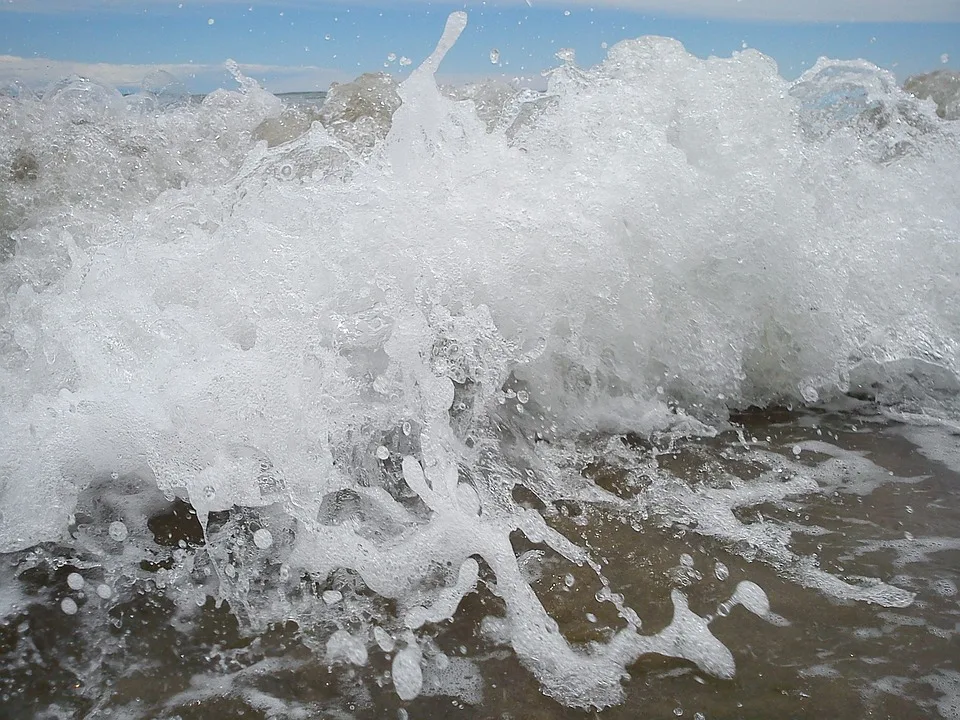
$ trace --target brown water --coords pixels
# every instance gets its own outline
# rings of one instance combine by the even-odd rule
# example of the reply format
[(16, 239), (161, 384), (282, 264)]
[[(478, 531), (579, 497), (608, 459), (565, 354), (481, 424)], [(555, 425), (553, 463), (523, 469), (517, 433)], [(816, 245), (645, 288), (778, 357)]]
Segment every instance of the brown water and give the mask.
[[(508, 648), (494, 645), (482, 630), (482, 618), (504, 611), (486, 567), (477, 591), (466, 598), (453, 621), (424, 628), (424, 692), (410, 703), (398, 699), (390, 678), (390, 657), (369, 638), (367, 664), (327, 663), (325, 644), (335, 628), (355, 629), (365, 620), (389, 617), (394, 609), (347, 572), (317, 583), (306, 577), (293, 591), (267, 588), (298, 609), (287, 623), (258, 627), (255, 610), (198, 598), (202, 606), (178, 603), (156, 585), (172, 585), (163, 568), (209, 578), (201, 528), (190, 506), (177, 500), (149, 520), (152, 559), (141, 559), (138, 572), (111, 579), (109, 600), (96, 594), (109, 565), (73, 541), (2, 557), (0, 592), (7, 615), (0, 625), (0, 718), (391, 718), (891, 718), (960, 718), (960, 480), (956, 434), (948, 427), (859, 415), (774, 412), (741, 415), (742, 437), (732, 432), (710, 440), (686, 440), (666, 448), (635, 438), (584, 440), (576, 459), (582, 474), (621, 498), (644, 497), (654, 476), (671, 476), (694, 490), (725, 475), (750, 483), (782, 457), (787, 474), (805, 466), (819, 482), (822, 492), (734, 510), (742, 524), (773, 523), (792, 530), (790, 549), (839, 579), (875, 578), (917, 594), (907, 608), (838, 599), (804, 582), (797, 569), (750, 547), (704, 534), (701, 527), (651, 512), (642, 521), (622, 507), (565, 502), (547, 516), (553, 526), (603, 560), (603, 574), (643, 620), (643, 633), (656, 632), (671, 620), (670, 590), (680, 587), (698, 615), (713, 614), (741, 579), (760, 584), (782, 622), (771, 625), (739, 608), (711, 623), (712, 632), (733, 652), (738, 671), (731, 681), (708, 677), (689, 662), (647, 655), (629, 668), (625, 703), (599, 712), (571, 711), (542, 694), (535, 679)], [(623, 624), (612, 604), (597, 601), (598, 576), (517, 535), (514, 543), (539, 597), (571, 643), (605, 640)], [(355, 599), (350, 612), (332, 615), (317, 597), (334, 588)], [(210, 529), (252, 522), (250, 510), (211, 517)], [(59, 603), (68, 596), (77, 602), (77, 614), (66, 614)], [(77, 571), (84, 579), (83, 589), (69, 588), (68, 576)], [(615, 463), (601, 449), (619, 443)], [(85, 519), (79, 516), (73, 534), (82, 538)]]

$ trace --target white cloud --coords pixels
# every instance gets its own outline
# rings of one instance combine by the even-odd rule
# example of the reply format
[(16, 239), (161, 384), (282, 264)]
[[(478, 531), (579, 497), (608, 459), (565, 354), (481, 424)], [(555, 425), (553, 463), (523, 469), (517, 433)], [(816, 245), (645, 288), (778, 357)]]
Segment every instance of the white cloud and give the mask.
[[(888, 21), (960, 21), (960, 1), (956, 0), (528, 0), (468, 0), (462, 4), (468, 10), (472, 8), (531, 4), (534, 8), (549, 7), (571, 9), (594, 7), (613, 7), (635, 12), (703, 17), (801, 22)], [(251, 0), (205, 0), (201, 3), (182, 0), (0, 0), (0, 11), (55, 13), (98, 10), (109, 11), (140, 12), (147, 8), (157, 11), (176, 12), (181, 2), (185, 5), (222, 6), (236, 5), (245, 8), (251, 6)], [(340, 0), (343, 5), (383, 6), (403, 3), (412, 5), (427, 4), (429, 0)], [(252, 3), (256, 9), (266, 6), (307, 7), (313, 4), (308, 0), (258, 0)]]
[[(124, 64), (90, 63), (0, 55), (0, 86), (15, 81), (30, 88), (42, 88), (58, 80), (74, 75), (90, 78), (118, 88), (138, 87), (145, 76), (156, 70), (167, 71), (185, 83), (191, 91), (206, 91), (220, 86), (230, 87), (233, 83), (223, 64)], [(272, 92), (304, 91), (326, 89), (331, 82), (349, 80), (350, 76), (338, 70), (309, 66), (291, 66), (242, 64), (238, 65), (243, 74), (255, 79)]]

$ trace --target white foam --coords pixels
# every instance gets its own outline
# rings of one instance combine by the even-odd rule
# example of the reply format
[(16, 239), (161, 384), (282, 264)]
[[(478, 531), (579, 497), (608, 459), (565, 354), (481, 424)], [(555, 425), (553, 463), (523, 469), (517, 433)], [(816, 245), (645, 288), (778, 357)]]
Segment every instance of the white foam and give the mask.
[[(393, 685), (406, 701), (423, 691), (423, 654), (413, 630), (452, 618), (486, 566), (506, 611), (486, 628), (509, 645), (551, 696), (572, 706), (601, 708), (621, 700), (624, 669), (645, 652), (684, 658), (723, 678), (734, 674), (733, 656), (675, 590), (673, 622), (658, 635), (641, 636), (636, 612), (617, 606), (630, 625), (587, 654), (567, 643), (521, 570), (510, 536), (516, 532), (599, 574), (599, 562), (510, 494), (518, 483), (545, 499), (616, 502), (553, 459), (577, 457), (566, 442), (584, 432), (631, 431), (713, 435), (728, 406), (822, 399), (877, 384), (891, 401), (950, 409), (958, 365), (957, 279), (941, 269), (960, 264), (960, 156), (955, 131), (897, 89), (887, 73), (863, 63), (821, 63), (793, 84), (757, 51), (700, 61), (668, 38), (644, 38), (617, 44), (598, 67), (583, 70), (567, 50), (544, 96), (473, 88), (459, 102), (438, 91), (433, 74), (466, 26), (466, 13), (452, 13), (435, 52), (403, 85), (368, 77), (340, 90), (321, 120), (284, 144), (257, 141), (260, 122), (279, 118), (282, 105), (231, 66), (241, 90), (212, 92), (199, 106), (154, 107), (168, 82), (156, 77), (136, 103), (80, 78), (58, 85), (43, 101), (0, 99), (0, 158), (19, 158), (23, 178), (2, 186), (3, 232), (15, 237), (15, 254), (0, 264), (0, 552), (60, 539), (80, 496), (108, 497), (117, 478), (128, 475), (190, 502), (203, 522), (214, 573), (195, 586), (186, 560), (163, 576), (181, 607), (227, 597), (265, 623), (280, 608), (251, 598), (273, 562), (323, 579), (340, 567), (354, 571), (371, 592), (396, 601), (406, 633), (392, 663)], [(784, 479), (772, 471), (733, 488), (698, 487), (661, 475), (644, 485), (631, 510), (685, 525), (771, 563), (781, 575), (836, 597), (903, 607), (913, 595), (881, 582), (841, 580), (791, 551), (789, 526), (739, 521), (734, 510), (818, 493), (816, 472)], [(135, 566), (152, 499), (132, 497), (89, 536), (106, 533), (120, 562)], [(259, 508), (279, 522), (250, 535), (249, 527), (209, 532), (208, 517), (237, 507)], [(325, 645), (331, 662), (366, 663), (366, 629), (354, 636), (341, 629)], [(741, 582), (729, 603), (773, 619), (761, 589)], [(339, 589), (320, 596), (330, 617), (349, 605)], [(475, 111), (483, 94), (504, 98), (494, 110)], [(373, 638), (384, 651), (396, 641), (383, 629)]]

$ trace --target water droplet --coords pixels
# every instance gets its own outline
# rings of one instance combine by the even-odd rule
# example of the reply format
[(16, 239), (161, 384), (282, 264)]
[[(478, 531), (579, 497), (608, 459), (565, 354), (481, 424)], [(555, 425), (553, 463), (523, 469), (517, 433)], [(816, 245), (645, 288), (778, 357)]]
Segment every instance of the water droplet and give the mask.
[(269, 530), (262, 528), (254, 532), (253, 539), (254, 543), (259, 549), (264, 550), (272, 546), (273, 542), (273, 537)]
[(732, 606), (729, 602), (723, 602), (718, 606), (717, 610), (717, 614), (721, 617), (727, 617), (730, 613)]
[(111, 479), (114, 480), (118, 480), (119, 478), (119, 473), (117, 472), (112, 472), (110, 475)]
[(399, 63), (402, 66), (408, 66), (412, 64), (412, 60), (411, 59), (404, 56), (400, 58)]
[(792, 449), (794, 456), (799, 457), (802, 451), (802, 448), (798, 445), (794, 445)]
[(411, 423), (408, 421), (404, 421), (401, 427), (402, 432), (405, 436), (409, 436), (411, 431)]
[(211, 18), (209, 18), (207, 22), (208, 25), (211, 26), (215, 24), (215, 19)]
[(801, 386), (801, 395), (806, 403), (812, 404), (818, 402), (819, 396), (817, 389), (811, 384), (805, 384)]
[(565, 10), (564, 12), (564, 16), (570, 16), (571, 12), (569, 10)]
[(567, 573), (564, 578), (564, 583), (567, 588), (572, 588), (575, 583), (575, 579), (573, 575), (569, 573)]
[(101, 584), (96, 587), (96, 592), (99, 597), (103, 599), (109, 599), (112, 595), (112, 590), (107, 584)]
[(80, 590), (84, 587), (85, 583), (83, 576), (78, 573), (74, 572), (69, 574), (67, 578), (67, 583), (69, 587), (73, 590)]
[(681, 566), (690, 567), (694, 567), (694, 561), (692, 556), (684, 552), (680, 557), (679, 561)]
[(677, 707), (673, 710), (673, 714), (678, 717), (682, 716), (684, 713), (682, 707)]
[(912, 507), (908, 505), (906, 506), (905, 507), (905, 511), (909, 514), (913, 514), (914, 511)]
[(396, 53), (390, 52), (387, 56), (387, 58), (388, 62), (392, 63), (396, 61), (397, 57)]
[(75, 615), (78, 611), (78, 607), (76, 603), (73, 599), (69, 598), (64, 598), (60, 604), (61, 609), (65, 614), (70, 615)]
[(696, 712), (694, 716), (694, 720), (706, 720), (705, 715), (700, 712)]
[(339, 602), (344, 598), (341, 592), (336, 590), (328, 590), (323, 592), (322, 597), (324, 602), (328, 605), (332, 605)]
[(212, 485), (206, 485), (203, 489), (203, 494), (207, 501), (213, 501), (216, 497), (216, 488)]
[(376, 456), (379, 460), (383, 461), (387, 460), (390, 456), (390, 452), (388, 448), (382, 445), (376, 449)]
[(495, 48), (490, 50), (489, 57), (491, 64), (498, 64), (500, 61), (500, 53), (498, 49)]
[(387, 631), (377, 625), (373, 631), (374, 638), (378, 646), (385, 652), (392, 652), (395, 647), (395, 643), (394, 639)]
[(719, 561), (718, 560), (715, 564), (714, 572), (717, 579), (721, 581), (726, 580), (729, 576), (729, 570), (725, 564)]
[(525, 404), (529, 401), (530, 397), (528, 392), (523, 390), (517, 391), (517, 398), (520, 404)]
[(236, 574), (236, 569), (234, 565), (228, 563), (224, 568), (224, 574), (230, 578), (234, 578)]
[(597, 621), (597, 617), (592, 613), (586, 613), (586, 619), (591, 623), (596, 623)]
[(950, 60), (950, 55), (946, 53), (942, 53), (940, 57), (940, 62), (943, 64), (948, 64)]
[(111, 538), (118, 542), (124, 541), (128, 535), (128, 530), (125, 524), (121, 521), (115, 521), (109, 524), (108, 532)]

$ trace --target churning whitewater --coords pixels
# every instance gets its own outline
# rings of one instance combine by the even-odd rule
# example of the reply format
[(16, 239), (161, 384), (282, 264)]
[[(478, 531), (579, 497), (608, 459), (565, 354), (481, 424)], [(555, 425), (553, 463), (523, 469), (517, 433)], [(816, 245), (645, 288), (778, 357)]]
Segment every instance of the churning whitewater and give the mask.
[[(842, 578), (792, 546), (801, 524), (747, 521), (742, 511), (837, 490), (835, 464), (813, 468), (757, 448), (764, 465), (749, 482), (716, 477), (694, 485), (632, 465), (607, 439), (625, 434), (659, 441), (712, 436), (728, 428), (729, 413), (753, 406), (827, 406), (859, 397), (894, 412), (957, 421), (960, 386), (960, 148), (956, 126), (867, 62), (822, 61), (795, 82), (783, 79), (772, 61), (754, 50), (702, 61), (671, 39), (648, 37), (618, 43), (595, 68), (580, 68), (566, 51), (543, 93), (492, 83), (440, 91), (433, 74), (468, 22), (460, 11), (451, 15), (435, 52), (399, 86), (386, 76), (366, 76), (332, 89), (322, 108), (285, 104), (234, 70), (239, 87), (190, 102), (174, 78), (156, 74), (131, 98), (84, 78), (67, 78), (38, 98), (25, 91), (0, 94), (0, 156), (13, 170), (0, 195), (0, 553), (61, 546), (100, 575), (93, 585), (75, 577), (60, 609), (79, 618), (96, 602), (112, 603), (149, 572), (156, 588), (187, 615), (213, 596), (253, 630), (289, 620), (337, 627), (311, 648), (335, 666), (365, 666), (373, 653), (388, 653), (393, 690), (405, 701), (434, 686), (463, 688), (470, 657), (442, 666), (460, 680), (431, 680), (425, 656), (436, 657), (425, 628), (457, 617), (460, 604), (483, 584), (502, 600), (502, 612), (482, 620), (483, 636), (512, 650), (549, 696), (568, 706), (599, 709), (621, 702), (627, 668), (646, 653), (684, 659), (715, 678), (733, 677), (737, 651), (714, 637), (710, 623), (739, 607), (769, 622), (772, 639), (784, 623), (757, 582), (740, 580), (713, 614), (691, 611), (682, 582), (668, 594), (673, 620), (650, 632), (606, 576), (608, 561), (556, 528), (568, 504), (602, 507), (630, 526), (680, 524), (772, 566), (781, 577), (839, 600), (903, 609), (914, 594), (887, 578)], [(568, 640), (533, 588), (529, 552), (549, 553), (598, 584), (597, 597), (617, 618), (602, 642)], [(204, 535), (156, 568), (153, 519), (184, 501), (197, 513)], [(629, 496), (612, 492), (579, 471), (586, 449), (637, 482)], [(8, 576), (0, 611), (23, 604)], [(840, 452), (824, 443), (794, 448), (831, 457)]]

